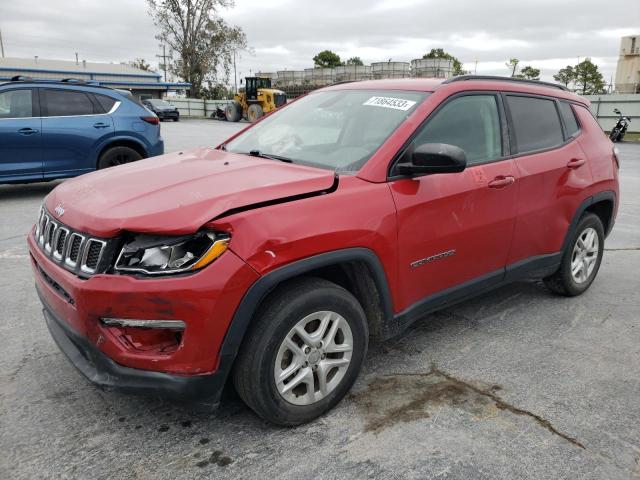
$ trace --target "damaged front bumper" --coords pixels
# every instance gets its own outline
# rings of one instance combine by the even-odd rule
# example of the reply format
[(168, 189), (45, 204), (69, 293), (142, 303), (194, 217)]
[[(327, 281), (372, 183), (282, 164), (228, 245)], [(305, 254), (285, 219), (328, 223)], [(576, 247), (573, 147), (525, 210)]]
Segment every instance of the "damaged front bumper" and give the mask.
[(218, 405), (226, 378), (226, 372), (216, 372), (212, 374), (191, 376), (183, 376), (137, 369), (127, 367), (117, 364), (83, 337), (75, 332), (65, 321), (57, 317), (55, 313), (49, 307), (39, 288), (36, 288), (43, 304), (43, 314), (48, 328), (57, 345), (75, 367), (90, 381), (103, 390), (117, 391), (128, 393), (167, 397), (182, 400), (202, 400), (214, 405)]

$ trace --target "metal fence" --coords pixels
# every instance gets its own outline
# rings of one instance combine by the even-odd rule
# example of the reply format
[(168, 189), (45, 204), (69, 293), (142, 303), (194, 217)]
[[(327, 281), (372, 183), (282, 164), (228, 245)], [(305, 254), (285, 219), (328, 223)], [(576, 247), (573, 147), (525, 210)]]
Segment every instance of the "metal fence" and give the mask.
[(218, 107), (224, 110), (225, 107), (229, 100), (214, 100), (192, 99), (183, 99), (171, 98), (167, 100), (177, 107), (180, 113), (181, 117), (192, 117), (196, 118), (209, 117), (215, 112)]
[(618, 115), (613, 112), (614, 108), (620, 109), (623, 115), (628, 117), (632, 120), (628, 130), (629, 132), (640, 133), (640, 94), (610, 94), (608, 95), (588, 95), (584, 97), (591, 101), (591, 109), (604, 131), (610, 131), (618, 119)]

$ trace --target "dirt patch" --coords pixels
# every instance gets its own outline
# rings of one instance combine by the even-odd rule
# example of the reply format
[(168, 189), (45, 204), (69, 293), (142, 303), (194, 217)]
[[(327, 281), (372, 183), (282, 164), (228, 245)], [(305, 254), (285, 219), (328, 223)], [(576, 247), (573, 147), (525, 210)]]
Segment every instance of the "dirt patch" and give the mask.
[(350, 399), (362, 410), (366, 420), (365, 431), (377, 433), (393, 425), (428, 418), (436, 414), (444, 406), (462, 409), (477, 417), (493, 415), (499, 409), (516, 415), (529, 417), (545, 429), (584, 450), (584, 445), (574, 438), (556, 429), (549, 420), (529, 411), (510, 404), (496, 394), (502, 389), (499, 385), (483, 386), (458, 379), (434, 367), (429, 372), (422, 374), (401, 374), (378, 377), (364, 391), (350, 395)]
[(495, 411), (495, 404), (485, 396), (479, 394), (467, 386), (433, 373), (428, 374), (384, 376), (376, 378), (365, 391), (352, 395), (351, 398), (364, 413), (366, 420), (365, 431), (376, 433), (392, 425), (409, 422), (430, 417), (436, 414), (443, 405), (447, 405), (464, 410), (476, 416), (485, 416)]

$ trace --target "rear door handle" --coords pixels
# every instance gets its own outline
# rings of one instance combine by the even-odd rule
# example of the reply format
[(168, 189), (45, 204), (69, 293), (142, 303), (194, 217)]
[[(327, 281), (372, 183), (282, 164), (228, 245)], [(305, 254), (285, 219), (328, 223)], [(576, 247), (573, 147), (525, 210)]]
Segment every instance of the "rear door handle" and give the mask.
[(499, 189), (507, 187), (515, 182), (515, 177), (511, 176), (498, 176), (488, 183), (488, 187)]
[(567, 163), (567, 167), (571, 169), (575, 169), (580, 167), (586, 163), (585, 159), (581, 159), (575, 158), (577, 159), (572, 159)]
[(23, 135), (30, 135), (38, 133), (38, 130), (30, 128), (26, 127), (28, 128), (23, 128), (18, 130), (19, 133)]
[(93, 125), (93, 127), (97, 129), (106, 128), (110, 127), (108, 126), (110, 125), (100, 122)]

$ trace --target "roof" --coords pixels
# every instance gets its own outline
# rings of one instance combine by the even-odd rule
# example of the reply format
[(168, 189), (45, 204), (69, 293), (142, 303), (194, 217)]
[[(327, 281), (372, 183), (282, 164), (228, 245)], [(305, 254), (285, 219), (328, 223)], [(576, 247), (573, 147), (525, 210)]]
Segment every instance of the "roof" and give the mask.
[(408, 78), (373, 80), (338, 83), (324, 88), (323, 90), (369, 89), (376, 90), (404, 90), (430, 92), (440, 91), (454, 93), (469, 90), (482, 90), (514, 92), (551, 96), (565, 99), (589, 105), (589, 101), (559, 85), (533, 81), (525, 81), (508, 77), (470, 76), (454, 77), (450, 80), (427, 78)]
[(86, 73), (143, 76), (155, 78), (160, 77), (159, 73), (142, 70), (123, 63), (76, 62), (72, 61), (58, 60), (13, 58), (0, 58), (0, 69), (9, 70), (25, 70), (31, 72), (39, 71), (61, 73)]

